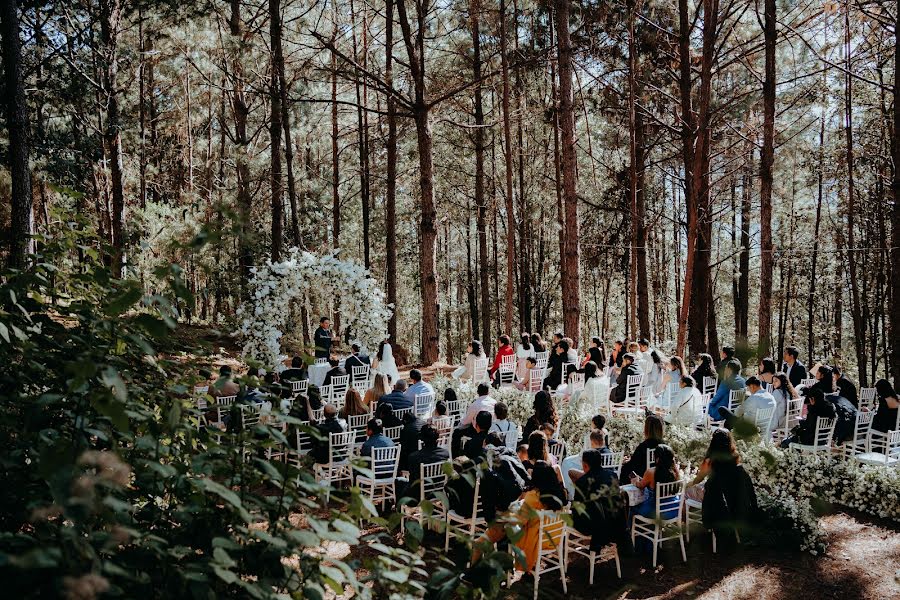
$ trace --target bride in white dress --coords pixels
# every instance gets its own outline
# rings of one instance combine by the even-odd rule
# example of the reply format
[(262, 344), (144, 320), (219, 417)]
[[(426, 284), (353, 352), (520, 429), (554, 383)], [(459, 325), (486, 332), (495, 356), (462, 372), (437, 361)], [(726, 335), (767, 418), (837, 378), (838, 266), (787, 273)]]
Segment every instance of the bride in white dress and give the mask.
[(392, 352), (392, 347), (387, 341), (383, 341), (380, 345), (374, 363), (373, 361), (372, 369), (390, 377), (391, 387), (401, 378)]

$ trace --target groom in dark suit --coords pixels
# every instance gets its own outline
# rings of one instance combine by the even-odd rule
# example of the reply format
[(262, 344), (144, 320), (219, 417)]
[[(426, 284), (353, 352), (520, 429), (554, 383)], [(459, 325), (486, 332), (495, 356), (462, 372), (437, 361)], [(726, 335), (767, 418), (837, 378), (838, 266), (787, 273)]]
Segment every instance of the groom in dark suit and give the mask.
[(795, 387), (799, 385), (803, 379), (809, 378), (806, 366), (798, 360), (799, 352), (798, 348), (794, 346), (789, 346), (784, 349), (783, 357), (784, 361), (781, 369), (787, 376), (791, 384)]

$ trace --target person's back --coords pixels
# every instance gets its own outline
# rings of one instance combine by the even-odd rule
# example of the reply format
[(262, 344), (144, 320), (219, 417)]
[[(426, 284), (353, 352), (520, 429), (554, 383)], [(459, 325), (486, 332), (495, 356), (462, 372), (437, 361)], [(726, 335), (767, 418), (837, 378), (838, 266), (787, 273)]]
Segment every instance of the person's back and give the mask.
[(425, 424), (423, 420), (419, 418), (413, 413), (407, 413), (402, 420), (403, 426), (401, 430), (399, 442), (401, 446), (399, 464), (400, 470), (407, 470), (408, 458), (414, 451), (418, 450), (418, 442), (420, 433)]
[(754, 485), (752, 480), (741, 464), (727, 461), (715, 461), (706, 482), (702, 505), (702, 520), (705, 528), (718, 531), (737, 528), (739, 531), (748, 526), (753, 524), (757, 517), (758, 509)]
[(377, 433), (367, 438), (367, 439), (363, 444), (360, 450), (360, 456), (371, 456), (373, 448), (381, 448), (392, 447), (395, 445), (393, 441), (382, 433)]
[(319, 441), (313, 435), (312, 439), (313, 445), (311, 453), (316, 463), (324, 464), (329, 462), (329, 450), (330, 434), (337, 433), (343, 433), (346, 429), (346, 423), (337, 418), (336, 414), (330, 414), (321, 422), (315, 425), (323, 439)]
[(491, 434), (486, 449), (486, 457), (488, 468), (484, 474), (482, 481), (485, 514), (485, 518), (489, 521), (493, 520), (498, 512), (506, 511), (512, 502), (516, 500), (522, 493), (528, 481), (528, 472), (514, 451), (507, 448), (497, 434)]
[[(774, 396), (766, 390), (761, 388), (746, 398), (742, 404), (737, 407), (735, 414), (755, 423), (756, 422), (759, 411), (769, 409), (775, 409), (776, 403)], [(770, 432), (774, 419), (770, 422), (769, 429)]]
[(799, 438), (800, 443), (806, 445), (813, 445), (815, 440), (815, 434), (819, 417), (827, 419), (835, 418), (836, 414), (833, 404), (826, 398), (824, 398), (808, 405), (806, 418), (801, 421), (801, 426)]
[[(596, 551), (609, 542), (621, 539), (624, 529), (625, 504), (621, 496), (618, 478), (614, 471), (600, 467), (601, 452), (597, 450), (589, 450), (584, 453), (588, 455), (587, 460), (595, 464), (575, 482), (574, 501), (583, 505), (584, 511), (572, 511), (573, 525), (580, 533), (591, 536), (591, 548)], [(598, 457), (591, 457), (595, 452)]]
[(388, 394), (384, 395), (378, 400), (378, 404), (388, 404), (395, 410), (399, 409), (410, 408), (413, 406), (413, 402), (405, 396), (404, 392), (395, 388), (393, 391)]
[(676, 424), (690, 426), (699, 423), (702, 419), (702, 396), (699, 390), (692, 385), (685, 387), (681, 387), (677, 393), (673, 396), (670, 406), (671, 416), (666, 421)]

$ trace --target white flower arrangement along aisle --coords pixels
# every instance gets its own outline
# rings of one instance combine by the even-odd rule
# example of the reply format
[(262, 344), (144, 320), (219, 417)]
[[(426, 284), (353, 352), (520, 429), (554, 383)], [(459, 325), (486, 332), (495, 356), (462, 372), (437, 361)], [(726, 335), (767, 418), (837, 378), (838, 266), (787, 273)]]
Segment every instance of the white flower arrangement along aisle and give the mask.
[(329, 255), (318, 255), (296, 248), (290, 248), (285, 260), (275, 263), (267, 261), (262, 267), (252, 267), (250, 283), (251, 299), (239, 307), (237, 313), (240, 326), (239, 332), (244, 342), (243, 355), (266, 365), (278, 365), (281, 352), (280, 342), (289, 312), (291, 300), (303, 302), (310, 298), (334, 301), (336, 310), (342, 315), (345, 326), (350, 327), (354, 339), (364, 347), (372, 349), (387, 337), (387, 326), (394, 307), (386, 302), (386, 296), (366, 269), (357, 264), (335, 258), (336, 251)]
[[(803, 453), (782, 449), (771, 443), (760, 443), (757, 439), (737, 442), (742, 462), (755, 482), (760, 508), (774, 524), (789, 523), (800, 550), (816, 554), (826, 551), (825, 534), (812, 507), (813, 498), (844, 506), (874, 516), (900, 522), (900, 470), (868, 466), (837, 454)], [(676, 425), (666, 425), (665, 440), (672, 448), (679, 462), (697, 468), (703, 459), (711, 437), (711, 431)], [(589, 429), (593, 408), (580, 398), (574, 402), (556, 403), (560, 421), (559, 438), (565, 442), (568, 455), (580, 451), (584, 433)], [(630, 453), (643, 439), (643, 421), (638, 419), (616, 418), (607, 423), (611, 449)], [(509, 405), (509, 419), (521, 427), (533, 413), (533, 393), (504, 388), (490, 392), (492, 397)], [(465, 383), (438, 378), (432, 382), (439, 397), (447, 387), (454, 387), (459, 399), (471, 402), (476, 396), (475, 388)]]

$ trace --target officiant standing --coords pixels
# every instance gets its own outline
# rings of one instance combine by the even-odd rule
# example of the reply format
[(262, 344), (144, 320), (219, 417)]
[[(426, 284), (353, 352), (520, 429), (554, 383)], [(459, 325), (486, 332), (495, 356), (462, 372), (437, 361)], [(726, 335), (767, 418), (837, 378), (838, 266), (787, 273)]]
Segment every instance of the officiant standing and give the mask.
[(329, 358), (333, 341), (333, 333), (330, 327), (331, 323), (329, 318), (323, 316), (320, 320), (320, 325), (315, 332), (314, 336), (315, 350), (315, 358)]

